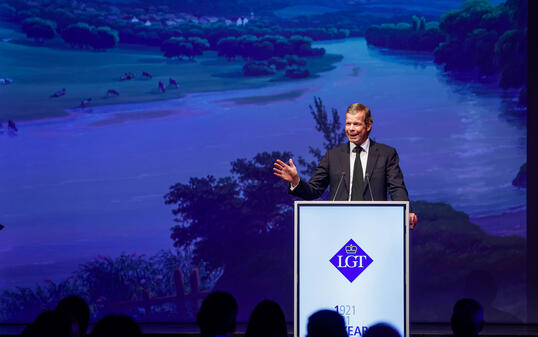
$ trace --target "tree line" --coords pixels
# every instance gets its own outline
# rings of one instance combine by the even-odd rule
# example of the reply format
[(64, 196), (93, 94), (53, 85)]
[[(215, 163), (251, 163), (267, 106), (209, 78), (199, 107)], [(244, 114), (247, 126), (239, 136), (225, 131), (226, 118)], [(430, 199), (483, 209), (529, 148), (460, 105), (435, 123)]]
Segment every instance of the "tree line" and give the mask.
[(488, 1), (482, 0), (478, 1), (468, 1), (463, 4), (460, 10), (453, 10), (443, 15), (439, 28), (446, 36), (446, 40), (437, 47), (434, 52), (434, 59), (436, 63), (443, 64), (446, 70), (453, 71), (476, 71), (478, 76), (500, 75), (499, 84), (501, 88), (519, 88), (526, 84), (527, 64), (527, 18), (528, 4), (526, 0), (510, 0), (495, 6)]
[(368, 43), (379, 47), (396, 49), (426, 51), (433, 51), (439, 44), (445, 40), (445, 36), (439, 29), (439, 23), (434, 21), (427, 23), (425, 17), (420, 17), (413, 15), (411, 23), (403, 22), (396, 24), (387, 24), (375, 25), (368, 28), (365, 33), (365, 37)]
[[(92, 48), (96, 50), (102, 50), (116, 47), (119, 41), (118, 32), (106, 26), (95, 27), (84, 23), (76, 23), (68, 26), (60, 32), (61, 38), (67, 43), (73, 47), (88, 48)], [(24, 20), (21, 25), (22, 32), (26, 34), (28, 38), (34, 39), (37, 43), (42, 43), (46, 40), (54, 38), (57, 34), (57, 24), (53, 21), (43, 19), (36, 17), (32, 17)]]
[[(526, 0), (508, 0), (497, 5), (492, 5), (489, 0), (466, 0), (458, 10), (452, 10), (442, 15), (440, 22), (426, 22), (424, 18), (414, 16), (411, 23), (373, 25), (367, 29), (365, 36), (368, 43), (376, 46), (397, 49), (432, 51), (436, 63), (442, 65), (446, 71), (466, 72), (475, 73), (477, 77), (499, 76), (499, 86), (503, 88), (520, 88), (525, 86), (527, 75), (527, 20), (528, 4)], [(527, 94), (524, 87), (521, 92), (521, 98)]]

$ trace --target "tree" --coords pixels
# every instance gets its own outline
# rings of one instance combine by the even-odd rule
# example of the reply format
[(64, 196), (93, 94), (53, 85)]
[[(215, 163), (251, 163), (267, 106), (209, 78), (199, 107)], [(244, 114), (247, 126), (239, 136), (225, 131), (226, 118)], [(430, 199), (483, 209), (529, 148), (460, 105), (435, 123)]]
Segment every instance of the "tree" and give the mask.
[[(346, 136), (340, 120), (338, 110), (334, 108), (331, 109), (331, 116), (329, 117), (327, 110), (322, 101), (321, 97), (314, 97), (314, 105), (309, 105), (310, 114), (311, 114), (315, 122), (315, 127), (317, 131), (321, 133), (324, 140), (323, 145), (323, 149), (326, 151), (336, 147), (344, 143), (346, 139)], [(300, 157), (298, 161), (305, 168), (301, 173), (308, 175), (312, 175), (322, 157), (322, 150), (311, 146), (309, 146), (309, 152), (314, 158), (314, 160), (308, 163), (304, 158)]]
[(234, 59), (237, 54), (238, 56), (239, 50), (239, 44), (236, 38), (234, 37), (227, 37), (222, 39), (217, 43), (217, 47), (218, 55), (226, 57), (228, 61), (230, 61)]
[(286, 59), (278, 57), (273, 57), (268, 60), (268, 64), (271, 66), (273, 66), (277, 69), (275, 70), (281, 70), (285, 68), (288, 64), (288, 61), (287, 63)]
[(71, 24), (72, 24), (76, 23), (76, 19), (74, 14), (71, 12), (63, 8), (58, 8), (53, 11), (52, 16), (53, 19), (56, 23), (57, 24), (60, 31), (64, 28)]
[(396, 24), (386, 24), (370, 26), (366, 31), (365, 36), (368, 43), (376, 46), (397, 49), (415, 50), (424, 51), (432, 51), (445, 39), (444, 35), (439, 31), (437, 22), (426, 22), (424, 17), (419, 18), (414, 14), (411, 24), (404, 22)]
[(466, 60), (457, 59), (461, 49), (459, 42), (454, 40), (449, 40), (440, 44), (434, 51), (434, 61), (439, 64), (445, 64), (445, 70), (452, 70), (459, 69), (459, 62), (466, 61)]
[(287, 39), (283, 38), (282, 39), (276, 40), (274, 44), (275, 52), (275, 56), (284, 57), (282, 56), (288, 55), (292, 53), (292, 48), (291, 44)]
[(527, 58), (521, 56), (527, 54), (527, 40), (526, 31), (521, 25), (525, 21), (526, 14), (522, 16), (521, 12), (527, 8), (527, 0), (510, 0), (505, 3), (494, 6), (486, 0), (468, 0), (462, 4), (461, 10), (451, 11), (442, 16), (440, 29), (447, 34), (447, 41), (439, 45), (434, 52), (434, 62), (444, 65), (445, 70), (454, 71), (475, 71), (480, 76), (500, 73), (499, 86), (503, 88), (519, 88), (526, 82), (527, 66)]
[(416, 31), (419, 30), (420, 20), (418, 17), (419, 16), (413, 15), (412, 18), (412, 29)]
[(257, 37), (253, 35), (243, 35), (239, 37), (238, 36), (237, 40), (239, 48), (239, 54), (245, 58), (246, 59), (250, 58), (250, 54), (254, 44), (258, 41)]
[(208, 40), (197, 37), (189, 37), (186, 41), (192, 45), (192, 52), (191, 59), (196, 55), (202, 55), (205, 50), (209, 49), (210, 46)]
[(506, 32), (499, 38), (495, 45), (494, 50), (495, 63), (501, 68), (500, 86), (503, 88), (518, 88), (524, 85), (526, 81), (527, 58), (521, 56), (527, 54), (527, 37), (522, 31), (515, 29)]
[(165, 196), (165, 204), (172, 205), (176, 224), (172, 229), (172, 238), (176, 247), (194, 247), (194, 263), (207, 263), (208, 268), (222, 267), (225, 271), (217, 284), (218, 288), (234, 293), (243, 307), (252, 307), (264, 297), (270, 297), (291, 308), (293, 271), (293, 233), (292, 196), (285, 193), (287, 184), (271, 173), (274, 161), (278, 158), (291, 158), (292, 154), (287, 152), (258, 153), (253, 159), (239, 159), (232, 162), (231, 175), (217, 179), (211, 176), (200, 178), (191, 178), (188, 183), (180, 183), (173, 185)]
[(312, 42), (312, 39), (308, 37), (297, 35), (295, 35), (290, 37), (289, 41), (291, 45), (292, 54), (295, 54), (299, 56), (306, 56), (310, 55), (311, 46)]
[(482, 17), (487, 14), (491, 14), (495, 9), (488, 0), (468, 0), (462, 4), (462, 10), (453, 10), (446, 13), (441, 17), (440, 30), (446, 33), (453, 39), (463, 41), (467, 34), (480, 27), (482, 21)]
[(529, 11), (528, 4), (528, 0), (505, 0), (504, 7), (507, 11), (509, 15), (511, 21), (517, 29), (526, 29), (528, 26), (528, 16)]
[(184, 37), (174, 37), (165, 41), (161, 46), (161, 51), (163, 51), (165, 57), (172, 58), (176, 57), (179, 58), (185, 56), (191, 59), (194, 55), (194, 48), (191, 42), (187, 41)]
[(188, 22), (184, 23), (179, 26), (179, 30), (181, 31), (182, 36), (187, 37), (185, 38), (192, 37), (201, 37), (205, 36), (205, 32), (203, 26), (199, 24)]
[(464, 43), (464, 58), (467, 58), (472, 64), (472, 66), (478, 69), (479, 76), (486, 75), (490, 75), (496, 72), (497, 70), (494, 60), (491, 56), (494, 52), (495, 44), (498, 38), (498, 34), (494, 31), (487, 31), (481, 28), (482, 29), (477, 29), (470, 34), (468, 36)]
[(416, 30), (421, 31), (425, 31), (426, 27), (426, 20), (424, 16), (423, 15), (420, 19), (418, 29)]
[(86, 47), (91, 46), (95, 38), (93, 31), (93, 27), (85, 23), (79, 23), (69, 25), (62, 33), (61, 35), (65, 42), (69, 44), (73, 47), (79, 47), (83, 48)]
[(486, 14), (482, 17), (480, 26), (489, 31), (495, 31), (499, 34), (501, 34), (507, 30), (510, 29), (511, 25), (509, 13), (506, 10), (496, 9), (495, 11)]
[(223, 24), (220, 23), (213, 26), (213, 27), (205, 36), (210, 44), (210, 48), (217, 48), (218, 43), (223, 39), (229, 37), (237, 37), (241, 35), (241, 34), (237, 28), (230, 28)]
[(32, 17), (24, 20), (21, 27), (22, 31), (26, 34), (28, 38), (32, 38), (39, 43), (43, 43), (45, 40), (54, 38), (55, 35), (56, 25), (54, 22), (36, 17)]
[(93, 30), (94, 38), (91, 43), (91, 46), (95, 49), (108, 49), (116, 47), (119, 41), (118, 31), (113, 30), (109, 27), (99, 27)]
[(252, 44), (252, 47), (249, 52), (249, 55), (252, 59), (257, 60), (266, 60), (270, 58), (274, 53), (274, 48), (273, 44), (269, 41), (257, 41)]

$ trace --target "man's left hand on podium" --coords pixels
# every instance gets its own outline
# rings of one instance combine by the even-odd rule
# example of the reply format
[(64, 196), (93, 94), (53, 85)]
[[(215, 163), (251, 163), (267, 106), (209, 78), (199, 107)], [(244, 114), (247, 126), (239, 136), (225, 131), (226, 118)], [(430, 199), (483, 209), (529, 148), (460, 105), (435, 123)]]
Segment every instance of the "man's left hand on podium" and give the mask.
[(414, 213), (409, 213), (409, 225), (410, 229), (414, 229), (414, 228), (418, 221), (418, 218), (416, 214)]

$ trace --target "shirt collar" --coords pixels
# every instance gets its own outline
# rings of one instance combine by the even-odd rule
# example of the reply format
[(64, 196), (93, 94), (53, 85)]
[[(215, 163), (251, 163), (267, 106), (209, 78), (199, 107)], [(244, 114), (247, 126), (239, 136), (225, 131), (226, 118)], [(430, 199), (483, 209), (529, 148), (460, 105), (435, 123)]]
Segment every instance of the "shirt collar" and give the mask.
[[(370, 144), (370, 140), (369, 137), (360, 145), (364, 152), (367, 153), (368, 153)], [(350, 143), (350, 150), (352, 153), (356, 146), (357, 145), (351, 142)]]

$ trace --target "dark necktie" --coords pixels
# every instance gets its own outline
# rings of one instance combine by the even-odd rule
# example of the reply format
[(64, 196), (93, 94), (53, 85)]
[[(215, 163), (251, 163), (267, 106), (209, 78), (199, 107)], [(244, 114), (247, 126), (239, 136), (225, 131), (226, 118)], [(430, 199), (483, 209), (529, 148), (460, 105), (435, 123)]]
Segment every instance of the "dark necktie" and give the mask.
[(364, 188), (363, 174), (362, 165), (360, 158), (360, 154), (363, 149), (360, 146), (356, 146), (353, 151), (356, 152), (356, 156), (354, 165), (353, 176), (352, 188), (351, 201), (363, 201), (363, 195), (362, 195)]

